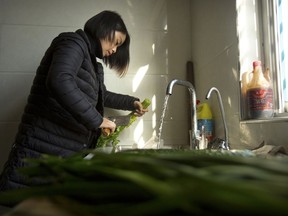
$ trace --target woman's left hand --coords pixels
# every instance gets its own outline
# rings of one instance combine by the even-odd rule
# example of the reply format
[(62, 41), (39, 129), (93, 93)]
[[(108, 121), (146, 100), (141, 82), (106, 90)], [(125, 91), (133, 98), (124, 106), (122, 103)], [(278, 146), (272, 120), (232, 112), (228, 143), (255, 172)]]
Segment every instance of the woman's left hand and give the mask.
[(147, 111), (148, 113), (148, 109), (143, 109), (143, 107), (140, 101), (135, 101), (134, 104), (135, 109), (136, 109), (134, 114), (139, 117), (143, 116)]

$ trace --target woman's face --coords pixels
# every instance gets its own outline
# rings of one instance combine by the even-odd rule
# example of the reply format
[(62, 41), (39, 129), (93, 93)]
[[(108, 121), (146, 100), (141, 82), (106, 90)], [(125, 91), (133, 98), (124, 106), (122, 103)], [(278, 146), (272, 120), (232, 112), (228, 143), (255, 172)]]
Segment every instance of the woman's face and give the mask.
[(102, 47), (103, 57), (107, 57), (111, 55), (117, 51), (117, 48), (123, 44), (126, 38), (126, 35), (124, 33), (117, 31), (115, 31), (115, 36), (113, 41), (109, 41), (106, 39), (101, 39), (100, 42)]

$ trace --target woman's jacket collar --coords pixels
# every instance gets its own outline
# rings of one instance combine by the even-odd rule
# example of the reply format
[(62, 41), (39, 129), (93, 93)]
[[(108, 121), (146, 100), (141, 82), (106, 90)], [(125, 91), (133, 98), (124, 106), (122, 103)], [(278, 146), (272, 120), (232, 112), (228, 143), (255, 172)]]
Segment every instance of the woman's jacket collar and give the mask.
[(101, 44), (99, 39), (96, 39), (92, 37), (89, 33), (85, 32), (81, 29), (80, 29), (75, 32), (78, 33), (84, 39), (88, 46), (90, 54), (97, 57), (98, 58), (102, 59), (103, 57)]

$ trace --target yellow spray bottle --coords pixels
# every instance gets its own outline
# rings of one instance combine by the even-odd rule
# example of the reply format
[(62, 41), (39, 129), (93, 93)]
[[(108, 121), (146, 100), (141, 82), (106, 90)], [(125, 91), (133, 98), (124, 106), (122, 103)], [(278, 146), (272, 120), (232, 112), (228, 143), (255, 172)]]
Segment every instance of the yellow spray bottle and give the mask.
[(214, 136), (214, 124), (212, 112), (208, 103), (200, 103), (200, 101), (198, 101), (197, 106), (197, 128), (200, 132), (203, 125), (205, 128), (205, 134), (208, 141), (209, 142), (213, 140)]

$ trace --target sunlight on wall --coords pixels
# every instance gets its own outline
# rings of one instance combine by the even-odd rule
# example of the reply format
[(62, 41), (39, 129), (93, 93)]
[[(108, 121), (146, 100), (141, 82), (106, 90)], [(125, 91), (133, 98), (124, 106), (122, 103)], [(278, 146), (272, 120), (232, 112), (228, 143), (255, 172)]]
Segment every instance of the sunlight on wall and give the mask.
[[(156, 1), (151, 1), (151, 11), (149, 11), (149, 17), (143, 17), (144, 19), (141, 23), (145, 24), (145, 29), (148, 33), (154, 35), (151, 40), (148, 36), (147, 40), (148, 48), (148, 52), (150, 60), (141, 63), (136, 67), (138, 68), (132, 82), (132, 93), (139, 91), (140, 86), (143, 87), (143, 82), (145, 78), (145, 85), (147, 85), (147, 80), (151, 79), (151, 75), (147, 78), (145, 77), (148, 72), (157, 70), (158, 72), (161, 67), (161, 71), (156, 74), (152, 74), (156, 81), (160, 79), (159, 83), (163, 80), (159, 78), (159, 73), (164, 74), (168, 74), (168, 48), (167, 41), (162, 39), (167, 37), (168, 28), (167, 19), (168, 15), (167, 4), (175, 4), (171, 2), (164, 0), (160, 0)], [(159, 103), (159, 99), (156, 97), (157, 93), (152, 91), (152, 96), (150, 92), (147, 96), (151, 100), (151, 104), (149, 108), (148, 118), (145, 113), (145, 118), (140, 118), (133, 132), (133, 139), (134, 143), (138, 145), (139, 148), (143, 147), (146, 139), (149, 135), (152, 128), (152, 132), (151, 137), (156, 136), (156, 131), (158, 130), (157, 125), (159, 121), (156, 110), (156, 104)], [(162, 68), (159, 64), (163, 64), (162, 60), (164, 53), (166, 57), (165, 60), (166, 67), (164, 72)], [(147, 4), (143, 2), (146, 2), (150, 6), (150, 1), (144, 1), (140, 4)], [(131, 6), (133, 1), (127, 0), (129, 2), (129, 6)], [(157, 87), (152, 86), (151, 92), (153, 89), (157, 90)], [(157, 65), (154, 64), (155, 60), (156, 60)], [(151, 85), (148, 83), (148, 89)], [(143, 120), (149, 118), (149, 121)], [(154, 28), (157, 29), (156, 33)], [(147, 26), (149, 30), (146, 30)], [(154, 30), (151, 31), (150, 28)]]
[[(134, 142), (137, 143), (138, 147), (139, 148), (143, 147), (145, 143), (144, 138), (143, 140), (144, 124), (143, 119), (141, 118), (138, 123), (134, 131)], [(146, 65), (141, 67), (140, 67), (137, 72), (133, 80), (132, 89), (133, 92), (136, 92), (141, 83), (149, 68), (149, 64)], [(156, 117), (155, 118), (156, 120)]]
[(152, 114), (152, 128), (155, 129), (156, 128), (156, 124), (157, 116), (155, 112)]
[(231, 108), (232, 106), (231, 97), (229, 95), (228, 99), (228, 103)]
[(259, 27), (256, 10), (256, 5), (255, 0), (251, 1), (252, 0), (236, 0), (237, 20), (237, 29), (239, 44), (239, 50), (240, 72), (243, 73), (252, 69), (252, 62), (258, 59), (261, 59), (260, 53), (258, 45), (259, 35)]
[[(237, 31), (238, 41), (239, 59), (240, 71), (235, 73), (239, 74), (240, 81), (242, 81), (242, 76), (245, 72), (249, 72), (253, 70), (252, 62), (256, 60), (261, 59), (258, 44), (260, 34), (259, 30), (258, 18), (257, 20), (256, 4), (255, 0), (251, 1), (252, 0), (236, 0), (237, 22)], [(245, 118), (246, 114), (244, 110), (246, 104), (243, 102), (243, 98), (241, 95), (240, 111), (241, 109), (241, 116)], [(245, 132), (246, 128), (242, 126), (241, 130), (243, 134), (248, 133), (250, 131)], [(242, 88), (242, 82), (239, 83), (241, 90)], [(234, 74), (234, 69), (233, 72)]]
[(132, 88), (133, 92), (136, 92), (139, 86), (147, 72), (149, 68), (149, 64), (146, 65), (141, 67), (140, 67), (137, 72), (133, 80), (133, 85), (132, 83), (133, 87)]
[(238, 80), (238, 70), (234, 68), (232, 68), (232, 72), (235, 80)]
[(137, 143), (139, 149), (140, 146), (140, 148), (144, 146), (145, 142), (144, 144), (143, 136), (142, 135), (144, 130), (144, 126), (143, 119), (140, 119), (134, 131), (134, 142)]
[(152, 117), (152, 128), (155, 129), (156, 127), (156, 122), (157, 116), (155, 110), (156, 112), (156, 95), (153, 95), (151, 102), (151, 111), (153, 112)]
[[(143, 136), (144, 126), (143, 119), (140, 119), (140, 120), (136, 127), (134, 131), (134, 142), (137, 143), (138, 147), (139, 148), (143, 147), (145, 143), (142, 134)], [(140, 67), (137, 72), (133, 80), (133, 84), (132, 91), (135, 92), (136, 92), (143, 79), (147, 72), (149, 68), (149, 64), (146, 65), (141, 67)]]

